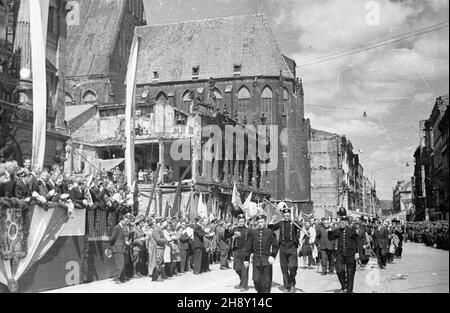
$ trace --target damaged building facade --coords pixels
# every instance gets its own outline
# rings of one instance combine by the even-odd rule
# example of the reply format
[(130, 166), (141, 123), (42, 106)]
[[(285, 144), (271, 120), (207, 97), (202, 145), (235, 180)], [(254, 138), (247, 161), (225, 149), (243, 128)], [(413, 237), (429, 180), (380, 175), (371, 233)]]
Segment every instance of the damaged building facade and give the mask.
[(312, 129), (312, 137), (310, 147), (311, 162), (312, 198), (314, 205), (315, 217), (337, 217), (337, 211), (340, 207), (344, 207), (351, 214), (363, 214), (376, 217), (378, 205), (375, 183), (372, 184), (368, 178), (364, 175), (364, 170), (359, 160), (359, 155), (354, 153), (352, 143), (344, 136), (314, 129)]
[[(150, 208), (153, 213), (168, 216), (173, 203), (177, 182), (184, 177), (180, 208), (195, 216), (199, 201), (203, 201), (210, 212), (220, 215), (229, 210), (234, 182), (243, 196), (252, 192), (257, 202), (270, 197), (279, 200), (286, 200), (299, 208), (296, 213), (313, 214), (310, 193), (310, 168), (308, 150), (310, 130), (309, 121), (304, 119), (303, 89), (301, 81), (297, 78), (295, 62), (282, 54), (263, 15), (244, 15), (151, 26), (139, 26), (139, 21), (135, 19), (136, 33), (141, 39), (137, 68), (135, 158), (137, 171), (144, 169), (156, 170), (158, 163), (171, 173), (172, 181), (158, 186), (156, 199)], [(115, 34), (109, 37), (112, 42), (103, 44), (115, 51), (111, 58), (116, 54), (127, 19), (122, 17), (121, 22), (103, 27), (82, 26), (71, 29), (76, 33), (69, 63), (79, 72), (66, 82), (68, 108), (66, 117), (73, 139), (73, 152), (72, 165), (74, 169), (88, 171), (107, 170), (123, 161), (125, 110), (123, 99), (125, 87), (109, 83), (109, 95), (123, 95), (115, 98), (100, 96), (107, 88), (97, 89), (96, 73), (87, 71), (95, 66), (88, 65), (82, 73), (75, 59), (86, 59), (84, 46), (77, 46), (96, 36), (103, 36), (102, 30), (107, 28)], [(245, 138), (243, 147), (234, 146), (231, 160), (225, 158), (226, 152), (210, 161), (194, 151), (202, 151), (210, 138), (197, 138), (195, 129), (211, 125), (223, 130), (228, 126), (243, 128), (247, 126), (275, 126), (276, 132), (265, 137), (257, 134), (255, 147), (248, 140), (254, 136), (251, 129), (240, 134)], [(109, 64), (104, 72), (124, 75), (127, 62), (126, 58), (121, 59), (123, 67), (112, 61), (94, 61), (106, 54), (92, 44), (90, 64)], [(274, 153), (269, 161), (277, 163), (273, 170), (264, 172), (262, 159), (251, 160), (247, 154), (268, 142), (266, 150)], [(175, 160), (171, 151), (180, 140), (188, 141), (191, 151), (188, 160)], [(147, 207), (150, 186), (142, 185), (140, 189), (144, 196), (143, 207)], [(244, 149), (246, 157), (242, 160), (236, 157), (238, 149)], [(73, 40), (69, 28), (69, 43)], [(227, 139), (223, 138), (222, 143), (225, 148)], [(77, 78), (85, 76), (82, 82)], [(87, 25), (91, 24), (89, 15)]]

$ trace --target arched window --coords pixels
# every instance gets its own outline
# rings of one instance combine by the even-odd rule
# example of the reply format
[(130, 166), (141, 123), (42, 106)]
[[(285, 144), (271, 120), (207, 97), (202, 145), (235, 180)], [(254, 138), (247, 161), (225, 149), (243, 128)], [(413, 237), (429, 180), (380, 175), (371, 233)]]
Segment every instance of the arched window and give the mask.
[(163, 92), (160, 92), (156, 98), (156, 103), (159, 104), (166, 105), (168, 103), (168, 99), (167, 95)]
[(273, 97), (273, 93), (270, 87), (265, 87), (262, 92), (261, 95), (261, 109), (267, 119), (268, 123), (272, 121)]
[(282, 112), (280, 113), (287, 114), (285, 115), (289, 114), (290, 110), (289, 105), (289, 91), (285, 88), (283, 88), (283, 100), (282, 109), (281, 107)]
[(251, 109), (251, 94), (248, 88), (244, 86), (239, 90), (238, 95), (238, 108), (239, 110), (244, 109)]
[(182, 110), (186, 112), (190, 112), (190, 108), (192, 100), (191, 99), (191, 92), (190, 90), (186, 90), (183, 95), (182, 100), (183, 104), (182, 106)]
[(66, 92), (65, 97), (65, 103), (69, 105), (73, 103), (73, 98), (70, 93)]
[(91, 90), (89, 90), (85, 92), (83, 96), (83, 103), (93, 103), (97, 101), (97, 96), (95, 92)]
[(221, 107), (223, 99), (223, 96), (221, 91), (217, 88), (216, 87), (213, 91), (213, 94), (216, 100), (216, 105), (219, 107)]

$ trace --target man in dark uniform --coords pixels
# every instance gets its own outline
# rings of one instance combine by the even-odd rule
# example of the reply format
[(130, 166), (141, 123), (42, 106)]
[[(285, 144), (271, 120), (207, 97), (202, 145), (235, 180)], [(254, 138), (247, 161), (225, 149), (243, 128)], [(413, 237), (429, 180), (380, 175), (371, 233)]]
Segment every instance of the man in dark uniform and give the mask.
[(266, 227), (267, 216), (263, 215), (256, 216), (257, 228), (250, 233), (246, 254), (246, 261), (244, 262), (244, 266), (249, 266), (250, 255), (253, 254), (253, 279), (256, 291), (259, 293), (271, 293), (273, 269), (272, 266), (278, 253), (279, 247), (274, 231)]
[(280, 230), (279, 240), (280, 252), (280, 262), (283, 278), (285, 292), (295, 293), (296, 278), (298, 267), (298, 257), (297, 252), (299, 244), (300, 231), (297, 227), (291, 220), (291, 209), (285, 208), (282, 212), (283, 216), (283, 220), (277, 224), (273, 224), (278, 216), (274, 216), (268, 228), (274, 231)]
[(349, 225), (349, 220), (347, 216), (342, 216), (339, 224), (339, 228), (333, 230), (329, 228), (328, 236), (329, 240), (337, 240), (337, 254), (336, 265), (337, 273), (341, 286), (341, 292), (353, 293), (354, 279), (356, 268), (356, 263), (359, 258), (359, 252), (358, 235), (355, 229)]
[(251, 230), (246, 227), (246, 219), (244, 215), (238, 215), (238, 223), (237, 227), (231, 230), (227, 229), (225, 231), (225, 238), (231, 238), (231, 246), (233, 253), (233, 267), (240, 279), (240, 284), (234, 287), (239, 290), (243, 291), (248, 291), (249, 269), (249, 265), (245, 266), (245, 256), (247, 248), (249, 242), (249, 238)]
[(116, 266), (116, 269), (114, 277), (114, 281), (118, 284), (123, 283), (125, 279), (125, 275), (124, 271), (125, 267), (125, 254), (127, 247), (126, 237), (124, 229), (129, 222), (127, 216), (123, 216), (119, 224), (114, 227), (111, 238), (110, 242), (110, 246), (113, 253)]

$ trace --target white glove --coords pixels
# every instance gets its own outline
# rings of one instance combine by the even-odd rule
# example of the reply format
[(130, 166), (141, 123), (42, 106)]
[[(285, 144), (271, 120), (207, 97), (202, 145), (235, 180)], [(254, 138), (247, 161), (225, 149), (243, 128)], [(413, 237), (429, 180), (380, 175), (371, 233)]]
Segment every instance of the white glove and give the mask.
[(87, 206), (89, 204), (87, 200), (83, 200), (83, 205)]
[(275, 260), (272, 256), (268, 258), (270, 259), (268, 260), (270, 265), (274, 265), (273, 264)]
[(355, 255), (355, 259), (357, 262), (360, 258), (360, 257), (359, 253), (356, 253)]
[(247, 268), (249, 267), (249, 262), (248, 261), (244, 261), (244, 265), (246, 269)]

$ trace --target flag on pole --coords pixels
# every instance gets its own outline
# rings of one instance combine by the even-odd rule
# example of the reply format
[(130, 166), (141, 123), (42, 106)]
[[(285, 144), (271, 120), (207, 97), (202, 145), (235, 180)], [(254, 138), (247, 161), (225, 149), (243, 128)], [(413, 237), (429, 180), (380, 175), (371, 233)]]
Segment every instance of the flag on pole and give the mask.
[(237, 189), (236, 183), (234, 183), (233, 191), (232, 196), (232, 201), (231, 201), (233, 206), (236, 207), (243, 209), (243, 205), (241, 201), (240, 195)]
[(200, 216), (202, 218), (208, 217), (208, 212), (206, 203), (204, 201), (203, 195), (201, 192), (199, 196), (198, 207), (198, 216)]
[(29, 1), (30, 19), (30, 31), (31, 51), (33, 84), (33, 123), (32, 146), (32, 164), (43, 168), (45, 156), (46, 142), (47, 89), (46, 76), (46, 46), (49, 0), (37, 0), (33, 1)]
[(132, 186), (135, 180), (135, 157), (134, 159), (135, 147), (134, 143), (135, 137), (135, 99), (136, 77), (140, 39), (136, 34), (133, 39), (129, 60), (126, 81), (126, 121), (125, 132), (126, 140), (125, 163), (127, 182), (127, 186)]

